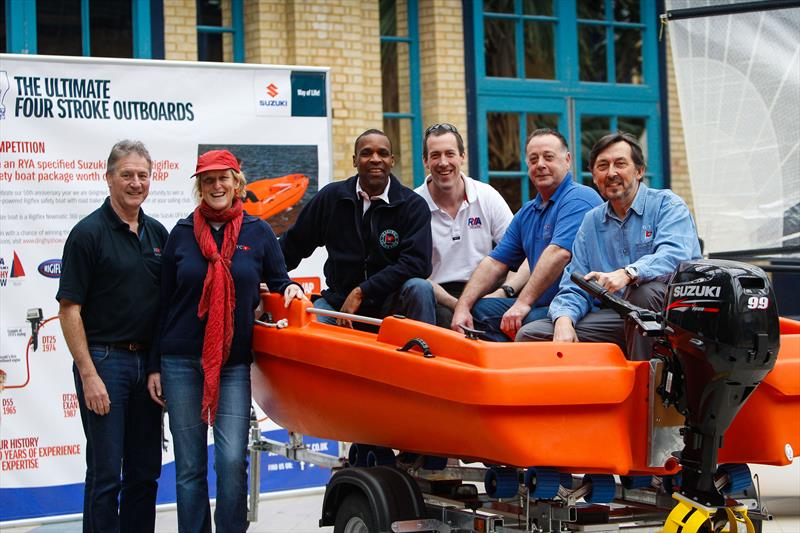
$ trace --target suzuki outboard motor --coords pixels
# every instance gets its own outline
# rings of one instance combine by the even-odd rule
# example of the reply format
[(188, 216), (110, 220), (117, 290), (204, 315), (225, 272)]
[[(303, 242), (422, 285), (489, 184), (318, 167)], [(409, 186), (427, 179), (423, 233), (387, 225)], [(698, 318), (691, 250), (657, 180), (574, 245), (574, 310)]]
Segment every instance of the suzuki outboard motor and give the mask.
[(725, 501), (714, 485), (718, 453), (724, 434), (747, 399), (775, 364), (780, 342), (778, 313), (771, 284), (763, 270), (748, 264), (721, 260), (699, 260), (682, 263), (670, 281), (664, 312), (666, 339), (673, 351), (672, 369), (664, 375), (676, 378), (674, 387), (682, 387), (682, 391), (672, 390), (678, 410), (686, 415), (686, 426), (683, 433), (685, 447), (679, 457), (683, 468), (682, 494), (707, 506), (723, 506)]
[(660, 313), (636, 307), (592, 281), (585, 281), (582, 274), (572, 272), (571, 279), (580, 287), (597, 297), (627, 320), (633, 321), (641, 335), (661, 337), (653, 346), (654, 356), (663, 360), (665, 367), (658, 392), (667, 404), (673, 404), (687, 419), (683, 430), (684, 448), (680, 453), (680, 462), (683, 467), (681, 494), (707, 507), (724, 507), (724, 498), (715, 485), (718, 452), (724, 434), (747, 399), (774, 366), (780, 343), (779, 319), (772, 287), (764, 271), (757, 267), (743, 263), (720, 260), (696, 260), (682, 263), (670, 281), (664, 310)]

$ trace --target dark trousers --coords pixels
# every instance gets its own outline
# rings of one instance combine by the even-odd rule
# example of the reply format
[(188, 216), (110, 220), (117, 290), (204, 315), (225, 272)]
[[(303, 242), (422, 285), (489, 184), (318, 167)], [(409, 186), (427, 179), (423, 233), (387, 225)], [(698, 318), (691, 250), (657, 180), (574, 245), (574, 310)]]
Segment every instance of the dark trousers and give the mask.
[[(449, 308), (441, 304), (437, 303), (435, 308), (436, 318), (436, 325), (443, 328), (450, 329), (454, 312)], [(446, 292), (457, 299), (460, 297), (466, 285), (466, 282), (448, 282), (440, 284), (440, 285)]]
[[(432, 286), (426, 279), (416, 278), (411, 278), (404, 283), (399, 290), (388, 296), (379, 309), (371, 309), (364, 305), (355, 313), (360, 315), (381, 318), (395, 314), (401, 314), (408, 318), (434, 325), (436, 319), (435, 308), (435, 299)], [(314, 300), (314, 307), (327, 310), (339, 311), (323, 298), (321, 297)], [(336, 325), (336, 318), (318, 315), (318, 322)], [(354, 323), (354, 328), (358, 324)]]
[[(589, 313), (574, 326), (578, 339), (582, 342), (604, 342), (617, 344), (629, 360), (650, 360), (654, 339), (641, 336), (629, 322), (610, 309), (598, 309)], [(622, 297), (636, 306), (655, 311), (662, 309), (667, 287), (666, 283), (659, 281), (652, 281), (636, 286), (628, 286)], [(516, 337), (516, 341), (552, 341), (554, 328), (549, 317), (526, 324), (519, 330)]]
[(110, 399), (110, 412), (102, 416), (89, 411), (86, 406), (81, 379), (74, 364), (73, 371), (82, 422), (87, 441), (86, 448), (87, 467), (84, 498), (83, 533), (129, 532), (133, 533), (154, 531), (157, 482), (161, 469), (161, 408), (151, 399), (147, 390), (146, 351), (132, 352), (106, 347), (90, 346), (89, 350), (98, 374), (104, 383)]

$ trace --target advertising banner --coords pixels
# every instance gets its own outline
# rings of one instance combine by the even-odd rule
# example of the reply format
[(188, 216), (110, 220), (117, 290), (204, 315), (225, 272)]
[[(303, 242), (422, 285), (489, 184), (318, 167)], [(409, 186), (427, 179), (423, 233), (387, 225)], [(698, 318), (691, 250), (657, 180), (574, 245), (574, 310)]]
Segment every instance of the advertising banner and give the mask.
[[(245, 210), (268, 221), (278, 236), (292, 225), (304, 203), (331, 178), (330, 100), (327, 69), (293, 67), (10, 55), (0, 55), (0, 437), (0, 521), (81, 512), (85, 443), (72, 373), (72, 360), (58, 322), (57, 292), (64, 241), (75, 223), (99, 207), (109, 193), (105, 179), (106, 160), (113, 143), (123, 139), (143, 140), (153, 159), (150, 193), (142, 208), (171, 230), (177, 220), (188, 215), (196, 206), (191, 179), (198, 154), (209, 149), (227, 148), (239, 158), (248, 183)], [(263, 470), (262, 490), (279, 490), (323, 484), (327, 472), (270, 458)], [(164, 454), (164, 474), (160, 482), (159, 502), (175, 501), (173, 454), (171, 446)], [(317, 253), (292, 274), (309, 277), (304, 285), (317, 287), (324, 257)], [(336, 442), (314, 441), (316, 447), (336, 453)], [(261, 412), (262, 431), (280, 431)]]

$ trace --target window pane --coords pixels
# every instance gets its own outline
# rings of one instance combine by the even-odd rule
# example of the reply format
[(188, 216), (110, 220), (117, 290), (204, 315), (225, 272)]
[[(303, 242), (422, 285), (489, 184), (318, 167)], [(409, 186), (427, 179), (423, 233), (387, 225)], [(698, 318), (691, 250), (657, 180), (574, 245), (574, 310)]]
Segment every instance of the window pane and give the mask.
[(590, 171), (589, 162), (589, 157), (591, 149), (596, 142), (603, 136), (609, 133), (610, 127), (610, 117), (604, 116), (595, 116), (585, 115), (581, 117), (581, 142), (582, 170)]
[[(414, 183), (413, 166), (413, 155), (411, 135), (411, 121), (408, 119), (390, 119), (384, 118), (383, 123), (383, 130), (388, 136), (391, 142), (393, 154), (395, 158), (395, 164), (391, 172), (407, 186), (412, 187)], [(425, 177), (420, 176), (420, 182)]]
[(107, 57), (118, 57), (129, 58), (133, 56), (133, 41), (131, 0), (93, 0), (89, 3), (90, 25), (90, 44), (92, 56)]
[(397, 36), (397, 4), (396, 0), (380, 0), (379, 6), (380, 12), (380, 35), (385, 36)]
[(605, 3), (601, 0), (577, 0), (577, 14), (578, 18), (589, 19), (605, 19)]
[(522, 199), (522, 192), (521, 179), (528, 179), (526, 178), (506, 178), (490, 177), (489, 182), (501, 195), (509, 206), (513, 213), (515, 213), (520, 209), (523, 202)]
[(520, 141), (520, 118), (518, 113), (487, 113), (487, 124), (489, 159), (489, 171), (517, 171), (521, 170)]
[(509, 13), (514, 13), (514, 0), (484, 0), (484, 12)]
[(614, 32), (615, 42), (615, 46), (614, 50), (616, 63), (616, 83), (639, 84), (643, 84), (642, 65), (642, 31), (635, 29), (616, 29)]
[(197, 25), (216, 26), (223, 26), (222, 10), (220, 0), (197, 0), (196, 4), (197, 16)]
[(640, 22), (640, 0), (614, 0), (614, 19), (618, 21), (633, 22)]
[(553, 5), (552, 0), (524, 0), (523, 9), (523, 13), (527, 15), (552, 16), (553, 14)]
[(527, 132), (528, 137), (533, 131), (542, 128), (549, 128), (554, 130), (558, 130), (558, 125), (559, 115), (555, 114), (546, 114), (528, 113), (526, 118)]
[(525, 58), (526, 78), (545, 79), (555, 79), (554, 40), (554, 24), (547, 22), (540, 22), (526, 21), (525, 26)]
[(514, 22), (506, 20), (485, 17), (485, 61), (486, 75), (496, 77), (516, 77), (516, 51)]
[(81, 15), (80, 0), (37, 0), (36, 5), (37, 45), (39, 54), (68, 55), (78, 56), (82, 55)]
[(606, 59), (606, 28), (602, 26), (579, 24), (579, 44), (580, 78), (581, 81), (601, 82), (608, 82)]
[(223, 62), (223, 35), (219, 33), (198, 32), (197, 36), (198, 42), (198, 61), (215, 62)]
[(631, 134), (637, 138), (641, 144), (645, 157), (645, 161), (647, 161), (647, 141), (646, 118), (642, 117), (624, 117), (620, 116), (618, 119), (618, 129)]
[(391, 42), (381, 42), (382, 89), (383, 112), (399, 112), (399, 86), (397, 43)]
[(410, 112), (409, 85), (409, 43), (381, 42), (382, 86), (383, 112)]

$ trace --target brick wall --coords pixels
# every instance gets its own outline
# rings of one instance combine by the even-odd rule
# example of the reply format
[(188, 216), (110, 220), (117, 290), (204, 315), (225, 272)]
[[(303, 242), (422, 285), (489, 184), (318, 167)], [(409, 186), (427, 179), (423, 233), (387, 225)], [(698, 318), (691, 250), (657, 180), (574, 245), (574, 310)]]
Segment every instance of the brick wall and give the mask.
[[(382, 88), (379, 31), (379, 2), (356, 0), (261, 0), (244, 2), (245, 38), (245, 61), (250, 63), (321, 66), (331, 66), (333, 179), (342, 179), (354, 173), (352, 164), (353, 142), (357, 135), (368, 128), (382, 128)], [(422, 112), (422, 127), (435, 122), (450, 122), (456, 125), (466, 140), (466, 104), (461, 0), (419, 0)], [(197, 60), (196, 10), (194, 0), (164, 0), (165, 58), (176, 60)], [(412, 181), (410, 135), (407, 122), (402, 120), (397, 148), (402, 155), (400, 177), (410, 185)], [(401, 97), (407, 97), (407, 56), (401, 54), (399, 62)], [(398, 1), (398, 34), (405, 34), (407, 26), (404, 2)], [(224, 24), (228, 23), (229, 0), (223, 0)], [(230, 59), (230, 35), (224, 42), (225, 58)], [(408, 108), (407, 100), (400, 100), (404, 111)]]
[(196, 0), (164, 0), (164, 37), (165, 59), (172, 60), (196, 61), (198, 56), (197, 45), (196, 16)]
[(422, 105), (422, 122), (424, 127), (434, 123), (448, 122), (455, 125), (467, 142), (467, 109), (465, 89), (465, 66), (462, 4), (461, 0), (419, 0), (420, 38), (420, 58)]
[(283, 0), (261, 0), (245, 2), (244, 10), (245, 28), (245, 61), (249, 63), (272, 64), (283, 64), (289, 60), (288, 46), (289, 42), (287, 23), (287, 2)]
[(352, 162), (353, 142), (358, 134), (369, 128), (380, 128), (382, 123), (379, 27), (379, 13), (378, 2), (363, 2), (356, 0), (341, 0), (321, 2), (310, 0), (268, 0), (256, 2), (245, 2), (245, 39), (246, 61), (251, 63), (320, 66), (331, 66), (333, 170), (333, 179), (342, 179), (354, 174)]

